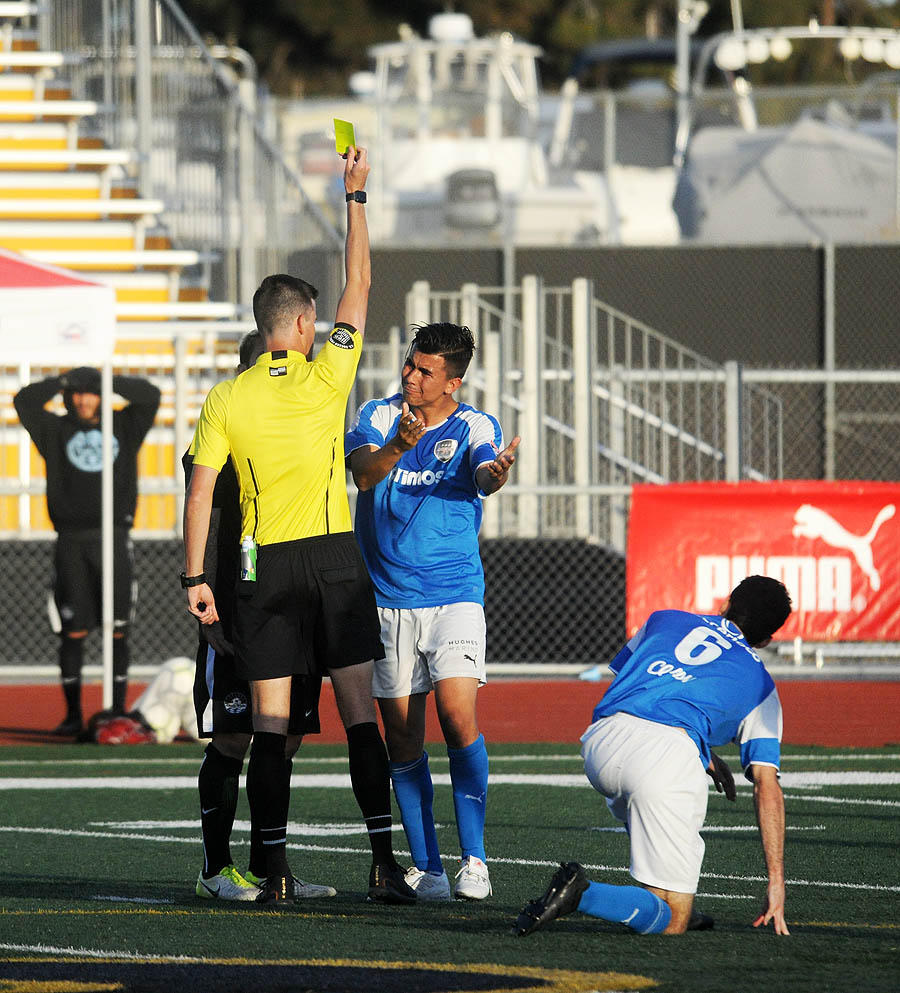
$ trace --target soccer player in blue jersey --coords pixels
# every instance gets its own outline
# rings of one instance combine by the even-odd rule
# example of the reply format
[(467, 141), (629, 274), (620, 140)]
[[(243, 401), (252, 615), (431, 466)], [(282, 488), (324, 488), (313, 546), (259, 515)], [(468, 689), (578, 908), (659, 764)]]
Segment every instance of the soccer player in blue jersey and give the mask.
[(606, 797), (611, 814), (627, 825), (631, 856), (630, 874), (641, 886), (618, 886), (589, 881), (579, 862), (562, 863), (544, 894), (524, 907), (512, 931), (521, 936), (573, 910), (609, 921), (623, 923), (639, 933), (677, 933), (713, 925), (708, 917), (691, 913), (705, 849), (700, 832), (706, 813), (708, 791), (704, 770), (733, 800), (733, 784), (724, 762), (712, 753), (710, 747), (732, 741), (739, 745), (743, 773), (753, 783), (755, 807), (768, 877), (766, 896), (754, 926), (772, 924), (776, 933), (787, 936), (783, 856), (785, 820), (783, 797), (778, 780), (782, 714), (775, 685), (753, 648), (765, 647), (790, 614), (790, 598), (782, 583), (768, 577), (750, 576), (733, 590), (720, 616), (665, 610), (654, 612), (610, 664), (615, 679), (593, 712), (593, 722), (581, 738), (586, 775), (595, 789)]
[(355, 531), (376, 590), (385, 658), (376, 662), (373, 688), (384, 722), (394, 789), (414, 862), (405, 878), (421, 900), (450, 900), (450, 884), (441, 862), (432, 810), (433, 786), (424, 744), (426, 697), (432, 689), (448, 755), (462, 861), (453, 892), (457, 899), (482, 900), (492, 893), (483, 840), (488, 780), (488, 756), (476, 719), (476, 693), (485, 680), (484, 578), (477, 537), (482, 515), (482, 499), (505, 485), (520, 439), (516, 437), (505, 447), (497, 419), (454, 399), (475, 349), (471, 330), (449, 322), (418, 327), (401, 373), (402, 391), (390, 397), (370, 401), (361, 406), (344, 445), (358, 493)]

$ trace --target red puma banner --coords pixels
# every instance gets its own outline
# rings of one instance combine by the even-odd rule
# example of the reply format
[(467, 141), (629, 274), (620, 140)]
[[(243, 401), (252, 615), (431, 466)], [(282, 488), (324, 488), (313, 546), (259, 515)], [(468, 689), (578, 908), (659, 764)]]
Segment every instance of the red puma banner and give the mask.
[(627, 626), (630, 637), (654, 609), (673, 608), (702, 613), (716, 613), (734, 585), (749, 574), (770, 575), (786, 583), (795, 610), (775, 640), (856, 641), (900, 641), (900, 484), (875, 482), (818, 482), (792, 481), (771, 483), (726, 483), (635, 485), (632, 490), (627, 557)]

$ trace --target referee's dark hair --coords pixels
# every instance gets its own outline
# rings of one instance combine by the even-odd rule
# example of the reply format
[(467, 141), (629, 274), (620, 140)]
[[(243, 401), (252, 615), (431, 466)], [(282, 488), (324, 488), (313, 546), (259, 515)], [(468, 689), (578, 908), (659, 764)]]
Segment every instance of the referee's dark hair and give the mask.
[(448, 322), (440, 322), (417, 327), (410, 348), (410, 353), (414, 349), (424, 354), (439, 355), (444, 359), (446, 368), (451, 378), (463, 378), (475, 350), (474, 336), (469, 328)]
[(738, 625), (751, 647), (760, 645), (773, 635), (786, 621), (792, 610), (791, 599), (784, 584), (770, 577), (755, 575), (746, 578), (737, 585), (730, 595), (724, 616)]
[(274, 274), (266, 277), (255, 292), (252, 303), (254, 316), (258, 328), (264, 336), (281, 326), (294, 321), (298, 313), (309, 310), (318, 296), (318, 290), (304, 280), (287, 274)]

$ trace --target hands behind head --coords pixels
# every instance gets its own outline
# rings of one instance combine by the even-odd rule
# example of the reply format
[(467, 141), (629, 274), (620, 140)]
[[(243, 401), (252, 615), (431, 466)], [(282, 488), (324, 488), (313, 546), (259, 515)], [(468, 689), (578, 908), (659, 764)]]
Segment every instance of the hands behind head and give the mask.
[(70, 390), (74, 392), (83, 392), (100, 394), (101, 384), (101, 375), (98, 369), (86, 366), (70, 369), (59, 377), (60, 385), (64, 390)]

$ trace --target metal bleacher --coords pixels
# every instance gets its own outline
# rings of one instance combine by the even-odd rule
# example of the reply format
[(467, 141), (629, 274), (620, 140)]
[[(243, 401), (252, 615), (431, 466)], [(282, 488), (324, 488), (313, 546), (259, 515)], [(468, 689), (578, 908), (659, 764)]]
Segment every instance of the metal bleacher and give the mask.
[[(234, 69), (234, 60), (210, 50), (173, 0), (69, 0), (65, 3), (0, 0), (0, 247), (41, 263), (69, 269), (113, 289), (116, 323), (113, 372), (148, 377), (163, 391), (159, 414), (139, 454), (139, 498), (134, 534), (149, 546), (178, 536), (183, 486), (180, 462), (207, 390), (234, 370), (237, 339), (250, 327), (249, 303), (262, 274), (280, 271), (312, 271), (326, 310), (335, 307), (343, 276), (343, 239), (309, 198), (258, 116), (255, 68)], [(0, 362), (0, 534), (38, 546), (52, 532), (44, 501), (44, 465), (16, 416), (11, 399), (25, 383), (60, 372), (59, 357), (47, 353), (32, 362)]]
[(38, 49), (37, 32), (23, 22), (39, 13), (39, 4), (0, 2), (0, 246), (34, 260), (88, 273), (90, 278), (115, 288), (117, 321), (191, 320), (236, 318), (238, 309), (233, 302), (210, 300), (208, 290), (194, 280), (189, 288), (182, 285), (181, 272), (202, 262), (202, 253), (175, 245), (164, 222), (166, 205), (163, 199), (140, 197), (132, 166), (135, 161), (135, 149), (105, 147), (95, 134), (83, 134), (86, 122), (111, 110), (95, 100), (74, 98), (64, 72), (80, 63), (79, 55)]

